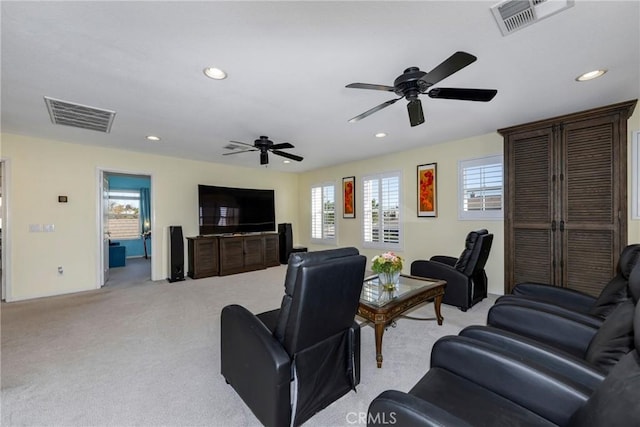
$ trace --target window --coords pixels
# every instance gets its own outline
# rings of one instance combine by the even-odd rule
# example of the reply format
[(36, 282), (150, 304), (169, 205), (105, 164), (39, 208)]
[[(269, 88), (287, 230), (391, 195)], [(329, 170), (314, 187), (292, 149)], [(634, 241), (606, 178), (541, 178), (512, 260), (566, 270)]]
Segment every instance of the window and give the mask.
[(502, 154), (488, 157), (459, 161), (459, 219), (503, 219), (503, 163)]
[(400, 172), (368, 176), (363, 178), (363, 247), (373, 248), (401, 249), (402, 235), (401, 223), (400, 198), (401, 191), (400, 184)]
[(108, 229), (110, 234), (110, 238), (114, 240), (123, 239), (137, 239), (141, 237), (141, 227), (139, 215), (140, 211), (140, 192), (136, 190), (110, 190), (108, 196), (109, 200)]
[(335, 242), (336, 238), (336, 224), (335, 220), (336, 216), (335, 193), (335, 184), (330, 183), (312, 187), (311, 192), (312, 215), (311, 228), (311, 238), (317, 242)]

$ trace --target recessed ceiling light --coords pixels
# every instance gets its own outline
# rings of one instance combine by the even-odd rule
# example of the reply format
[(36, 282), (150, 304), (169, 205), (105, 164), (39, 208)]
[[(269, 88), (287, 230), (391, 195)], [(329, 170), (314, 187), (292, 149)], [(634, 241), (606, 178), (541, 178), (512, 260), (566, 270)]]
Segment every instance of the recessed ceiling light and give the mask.
[(212, 67), (208, 67), (203, 70), (205, 75), (210, 78), (214, 79), (219, 80), (225, 79), (227, 76), (226, 72), (218, 68)]
[(287, 164), (291, 163), (290, 160), (284, 160), (283, 163)]
[(387, 134), (383, 132), (380, 132), (375, 134), (375, 137), (380, 138), (382, 138), (387, 136)]
[(146, 139), (152, 141), (160, 141), (161, 138), (157, 136), (152, 135), (148, 135), (147, 137), (146, 135)]
[(605, 74), (608, 71), (605, 69), (598, 69), (600, 70), (595, 70), (588, 72), (585, 73), (577, 77), (575, 80), (580, 82), (585, 81), (591, 80), (599, 77)]

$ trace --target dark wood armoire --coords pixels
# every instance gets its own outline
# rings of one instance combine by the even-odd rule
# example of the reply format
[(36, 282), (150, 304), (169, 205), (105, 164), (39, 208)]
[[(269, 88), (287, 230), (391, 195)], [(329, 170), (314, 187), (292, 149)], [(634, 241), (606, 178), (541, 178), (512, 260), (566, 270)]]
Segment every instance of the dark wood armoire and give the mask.
[(509, 293), (518, 282), (540, 282), (573, 289), (597, 295), (615, 273), (619, 254), (627, 244), (627, 121), (634, 109), (637, 100), (633, 100), (590, 110), (497, 130), (504, 138), (505, 206), (505, 293)]

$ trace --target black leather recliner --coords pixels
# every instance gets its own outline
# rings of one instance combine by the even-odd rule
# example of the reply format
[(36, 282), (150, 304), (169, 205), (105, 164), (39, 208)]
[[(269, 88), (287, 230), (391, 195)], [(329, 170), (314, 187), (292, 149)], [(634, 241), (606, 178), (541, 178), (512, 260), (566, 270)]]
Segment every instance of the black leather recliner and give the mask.
[(632, 269), (626, 288), (631, 297), (618, 305), (606, 318), (603, 322), (595, 326), (580, 319), (578, 314), (573, 313), (569, 316), (553, 311), (544, 310), (538, 307), (523, 306), (516, 303), (506, 303), (496, 304), (490, 308), (487, 318), (487, 325), (533, 339), (570, 353), (593, 364), (605, 372), (633, 347), (633, 316), (634, 308), (640, 298), (640, 263)]
[[(593, 381), (599, 382), (599, 374), (606, 374), (626, 354), (634, 349), (633, 327), (634, 311), (640, 297), (640, 265), (637, 265), (630, 274), (628, 285), (631, 298), (619, 305), (606, 319), (587, 344), (575, 345), (575, 353), (568, 353), (562, 349), (566, 342), (573, 342), (575, 333), (571, 329), (572, 325), (580, 331), (582, 327), (581, 323), (563, 319), (561, 316), (550, 314), (544, 318), (561, 317), (547, 329), (554, 338), (549, 344), (538, 339), (534, 340), (525, 336), (491, 326), (470, 326), (462, 330), (459, 335), (476, 339), (495, 345), (506, 351), (510, 351), (523, 360), (528, 360), (552, 369), (561, 364), (564, 373), (569, 369), (565, 365), (572, 365), (576, 371), (570, 376), (575, 380), (589, 386), (593, 386)], [(538, 324), (532, 324), (529, 328), (538, 329)], [(558, 322), (564, 328), (557, 328)], [(570, 335), (562, 335), (562, 331)], [(558, 341), (563, 345), (558, 347)]]
[(573, 371), (563, 373), (561, 369), (551, 370), (543, 365), (528, 362), (494, 345), (463, 336), (444, 337), (436, 342), (431, 353), (431, 369), (408, 393), (392, 390), (384, 391), (370, 403), (367, 416), (369, 426), (395, 425), (400, 427), (431, 426), (492, 426), (501, 427), (531, 426), (602, 427), (640, 425), (640, 406), (637, 402), (640, 391), (640, 304), (634, 312), (634, 350), (623, 357), (601, 381), (596, 382), (592, 388), (574, 380)]
[(633, 244), (627, 246), (621, 253), (619, 258), (616, 275), (608, 282), (597, 298), (579, 291), (540, 283), (523, 283), (516, 285), (511, 294), (502, 296), (496, 300), (496, 304), (507, 303), (514, 303), (556, 312), (597, 326), (621, 303), (629, 298), (628, 285), (629, 275), (634, 267), (640, 260), (640, 244)]
[(317, 412), (355, 388), (360, 379), (360, 330), (355, 318), (364, 277), (366, 258), (360, 255), (355, 247), (332, 250), (292, 254), (289, 259), (285, 282), (285, 292), (280, 309), (254, 315), (240, 305), (225, 306), (221, 315), (221, 373), (261, 422), (267, 426), (286, 426), (302, 424)]
[(484, 268), (490, 253), (493, 237), (486, 229), (469, 232), (465, 242), (465, 248), (458, 258), (440, 255), (434, 256), (428, 260), (416, 260), (411, 265), (411, 275), (446, 280), (447, 284), (442, 303), (459, 307), (463, 312), (487, 296), (487, 278)]

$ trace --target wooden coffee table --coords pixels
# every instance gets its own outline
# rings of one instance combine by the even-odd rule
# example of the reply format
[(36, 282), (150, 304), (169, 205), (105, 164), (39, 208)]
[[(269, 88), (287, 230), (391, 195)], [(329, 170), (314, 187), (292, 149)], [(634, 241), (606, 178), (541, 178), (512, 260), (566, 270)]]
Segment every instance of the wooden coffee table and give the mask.
[(385, 327), (409, 309), (426, 302), (433, 301), (436, 317), (423, 320), (437, 320), (438, 325), (442, 325), (441, 304), (447, 281), (406, 275), (401, 275), (399, 282), (395, 289), (390, 291), (386, 290), (379, 284), (377, 276), (366, 277), (363, 286), (357, 314), (374, 324), (377, 368), (381, 368), (383, 359), (382, 352), (382, 339)]

